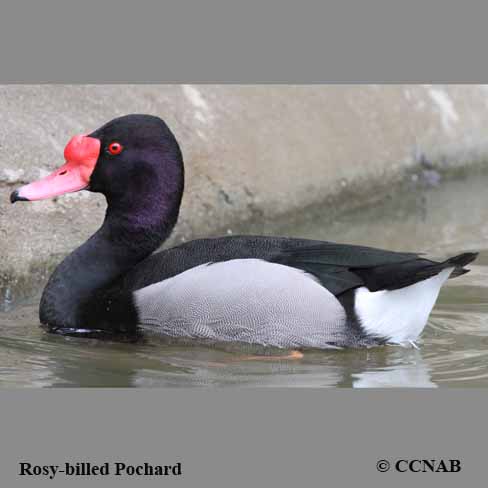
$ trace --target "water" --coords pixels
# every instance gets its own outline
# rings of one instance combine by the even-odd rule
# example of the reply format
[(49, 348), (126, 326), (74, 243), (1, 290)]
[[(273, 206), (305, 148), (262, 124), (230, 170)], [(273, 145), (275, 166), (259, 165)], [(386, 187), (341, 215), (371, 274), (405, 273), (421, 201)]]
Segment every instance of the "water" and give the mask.
[(329, 351), (308, 351), (302, 360), (289, 360), (272, 355), (258, 360), (249, 358), (250, 351), (239, 352), (212, 348), (166, 345), (154, 339), (138, 344), (129, 344), (63, 337), (46, 334), (38, 326), (37, 311), (38, 295), (8, 311), (0, 313), (0, 387), (164, 387), (212, 386), (363, 387), (488, 387), (488, 204), (488, 174), (474, 174), (459, 180), (443, 182), (436, 188), (407, 188), (388, 195), (379, 203), (331, 219), (326, 206), (303, 212), (284, 221), (265, 226), (254, 225), (238, 231), (300, 236), (376, 246), (405, 251), (424, 251), (440, 257), (461, 251), (480, 250), (481, 254), (469, 274), (450, 281), (443, 289), (419, 344), (420, 350), (391, 346), (359, 350)]

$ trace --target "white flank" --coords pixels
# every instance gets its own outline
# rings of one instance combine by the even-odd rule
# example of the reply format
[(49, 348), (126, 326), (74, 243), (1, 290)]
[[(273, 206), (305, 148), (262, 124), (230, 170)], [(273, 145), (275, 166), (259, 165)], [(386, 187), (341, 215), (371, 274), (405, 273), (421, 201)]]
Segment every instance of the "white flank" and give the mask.
[(444, 270), (435, 276), (407, 287), (391, 291), (385, 290), (371, 292), (365, 287), (357, 288), (355, 296), (355, 310), (365, 331), (372, 334), (387, 338), (390, 343), (404, 344), (415, 341), (423, 330), (438, 296), (440, 289), (450, 275), (454, 268)]

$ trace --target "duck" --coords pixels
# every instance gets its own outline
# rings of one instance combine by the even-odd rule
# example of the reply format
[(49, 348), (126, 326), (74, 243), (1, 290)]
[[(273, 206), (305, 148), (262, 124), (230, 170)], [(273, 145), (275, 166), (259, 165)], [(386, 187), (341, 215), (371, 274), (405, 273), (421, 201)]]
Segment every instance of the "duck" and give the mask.
[(308, 348), (329, 349), (379, 346), (389, 344), (414, 346), (425, 327), (443, 283), (470, 271), (465, 267), (477, 257), (477, 253), (465, 252), (444, 260), (431, 260), (418, 253), (392, 251), (357, 245), (298, 238), (249, 235), (233, 235), (192, 240), (167, 249), (157, 251), (170, 235), (177, 221), (184, 189), (184, 163), (180, 146), (167, 124), (156, 115), (130, 114), (113, 119), (91, 133), (73, 136), (64, 149), (65, 164), (46, 177), (18, 188), (10, 196), (11, 202), (29, 202), (57, 197), (70, 192), (87, 191), (104, 194), (107, 204), (104, 223), (90, 238), (61, 261), (48, 280), (40, 300), (39, 323), (47, 332), (82, 337), (140, 337), (151, 333), (170, 340), (185, 340), (190, 343), (227, 343), (299, 350)]

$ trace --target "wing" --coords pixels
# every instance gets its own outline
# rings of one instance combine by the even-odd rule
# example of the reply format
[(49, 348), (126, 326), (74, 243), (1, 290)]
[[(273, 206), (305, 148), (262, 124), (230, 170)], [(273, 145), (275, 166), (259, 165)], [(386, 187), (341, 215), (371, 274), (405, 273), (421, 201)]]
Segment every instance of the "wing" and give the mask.
[(449, 266), (456, 268), (451, 276), (457, 276), (467, 271), (462, 267), (477, 256), (473, 253), (466, 253), (442, 262), (438, 262), (427, 259), (416, 253), (396, 252), (362, 246), (284, 237), (254, 236), (231, 236), (227, 237), (202, 239), (192, 241), (152, 255), (138, 265), (114, 286), (125, 291), (133, 291), (164, 280), (206, 263), (216, 263), (236, 259), (259, 259), (300, 269), (315, 276), (325, 288), (337, 296), (347, 291), (364, 285), (371, 291), (401, 288), (435, 275)]

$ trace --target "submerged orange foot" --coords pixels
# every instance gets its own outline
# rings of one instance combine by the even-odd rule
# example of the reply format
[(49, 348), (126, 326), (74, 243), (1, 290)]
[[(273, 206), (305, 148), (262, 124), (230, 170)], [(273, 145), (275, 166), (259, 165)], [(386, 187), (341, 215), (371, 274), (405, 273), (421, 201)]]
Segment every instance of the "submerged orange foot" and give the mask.
[(272, 355), (252, 355), (236, 356), (228, 358), (223, 359), (220, 361), (210, 361), (206, 364), (211, 367), (224, 367), (230, 363), (234, 363), (244, 361), (270, 361), (293, 360), (299, 360), (303, 358), (304, 354), (297, 350), (292, 350), (289, 354), (283, 355), (276, 354)]
[(280, 360), (298, 360), (303, 358), (304, 354), (297, 350), (292, 350), (289, 354), (285, 355), (262, 355), (242, 356), (235, 359), (237, 361), (255, 361), (269, 360), (273, 361)]

